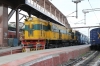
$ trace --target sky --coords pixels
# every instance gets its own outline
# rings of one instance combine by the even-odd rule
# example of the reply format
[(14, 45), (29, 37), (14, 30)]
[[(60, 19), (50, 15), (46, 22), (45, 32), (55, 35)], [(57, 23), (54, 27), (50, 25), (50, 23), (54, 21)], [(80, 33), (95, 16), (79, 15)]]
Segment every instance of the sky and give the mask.
[[(83, 0), (83, 1), (81, 1), (80, 3), (78, 3), (78, 18), (75, 18), (75, 17), (67, 17), (68, 21), (71, 26), (71, 27), (99, 26), (100, 25), (100, 11), (92, 11), (92, 12), (86, 13), (86, 22), (83, 20), (84, 19), (84, 13), (82, 12), (83, 9), (94, 9), (94, 8), (100, 8), (100, 0)], [(69, 16), (76, 16), (76, 13), (71, 14), (72, 12), (76, 11), (76, 4), (74, 2), (72, 2), (72, 0), (49, 0), (51, 3), (53, 3), (65, 16), (69, 15)], [(79, 28), (79, 29), (74, 29), (80, 31), (82, 33), (86, 35), (89, 36), (88, 28)], [(11, 20), (9, 20), (9, 22), (17, 22), (15, 21), (15, 17), (12, 17)], [(90, 28), (89, 31), (94, 28)], [(25, 18), (23, 20), (20, 21), (23, 22)], [(21, 18), (22, 16), (21, 15), (19, 16)], [(10, 12), (10, 9), (8, 10)], [(15, 14), (13, 16), (15, 16)], [(71, 15), (68, 14), (71, 14)], [(76, 23), (78, 23), (76, 24)], [(25, 13), (24, 14), (25, 14)], [(82, 20), (82, 21), (81, 20)], [(85, 24), (86, 23), (86, 24)]]
[[(72, 17), (67, 17), (68, 21), (72, 28), (73, 27), (78, 27), (83, 26), (81, 27), (90, 26), (99, 26), (100, 20), (100, 11), (94, 11), (87, 13), (86, 14), (86, 22), (82, 19), (84, 19), (84, 13), (81, 11), (84, 9), (89, 9), (100, 8), (100, 0), (88, 0), (90, 1), (86, 0), (84, 0), (79, 3), (78, 4), (78, 18)], [(75, 11), (76, 9), (76, 5), (73, 1), (72, 3), (72, 0), (50, 0), (50, 2), (52, 2), (66, 17), (67, 15), (72, 16), (76, 16), (76, 13), (73, 13), (72, 15), (71, 13)], [(88, 28), (82, 28), (78, 29), (75, 30), (78, 30), (84, 34), (88, 36), (89, 36), (88, 33), (89, 35), (88, 31)], [(92, 29), (94, 28), (90, 28), (89, 31)], [(70, 15), (68, 14), (71, 14), (71, 15)], [(76, 23), (78, 24), (75, 24)], [(85, 23), (87, 24), (84, 24)]]

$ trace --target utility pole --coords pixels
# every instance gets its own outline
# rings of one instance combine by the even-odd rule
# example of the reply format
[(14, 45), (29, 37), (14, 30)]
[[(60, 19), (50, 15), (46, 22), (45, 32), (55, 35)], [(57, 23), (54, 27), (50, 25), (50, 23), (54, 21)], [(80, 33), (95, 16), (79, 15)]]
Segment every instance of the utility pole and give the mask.
[(76, 5), (76, 18), (78, 18), (78, 3), (79, 3), (83, 0), (72, 0), (72, 3), (73, 1)]

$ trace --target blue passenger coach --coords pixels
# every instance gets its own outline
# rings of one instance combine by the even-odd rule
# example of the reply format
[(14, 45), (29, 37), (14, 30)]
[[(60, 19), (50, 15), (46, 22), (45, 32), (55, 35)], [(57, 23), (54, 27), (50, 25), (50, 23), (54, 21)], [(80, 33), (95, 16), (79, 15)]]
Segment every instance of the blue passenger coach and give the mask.
[(96, 29), (92, 29), (90, 32), (90, 37), (91, 49), (94, 50), (100, 50), (100, 28), (94, 28)]

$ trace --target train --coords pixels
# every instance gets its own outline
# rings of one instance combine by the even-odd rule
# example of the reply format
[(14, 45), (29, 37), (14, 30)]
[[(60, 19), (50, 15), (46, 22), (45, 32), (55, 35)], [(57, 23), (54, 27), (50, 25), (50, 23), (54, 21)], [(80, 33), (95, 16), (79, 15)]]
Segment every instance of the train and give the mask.
[(89, 37), (83, 34), (78, 31), (76, 31), (78, 44), (82, 45), (87, 44), (91, 43), (89, 41)]
[[(16, 28), (14, 27), (8, 26), (8, 37), (6, 38), (16, 38)], [(24, 29), (20, 29), (19, 32), (19, 38), (21, 34), (22, 34), (23, 30)]]
[(99, 50), (100, 52), (100, 28), (95, 28), (91, 30), (90, 33), (90, 38), (91, 48), (90, 46), (91, 50)]
[[(7, 36), (8, 40), (8, 46), (13, 47), (19, 46), (21, 43), (21, 41), (19, 39), (21, 38), (16, 38), (16, 28), (14, 27), (8, 26), (8, 32)], [(19, 32), (19, 37), (21, 36), (23, 29), (20, 29)]]
[(21, 37), (21, 44), (22, 44), (24, 48), (33, 48), (38, 49), (53, 48), (64, 47), (68, 46), (79, 45), (83, 45), (87, 43), (88, 43), (88, 38), (87, 36), (83, 34), (78, 31), (66, 28), (65, 26), (62, 26), (52, 22), (48, 21), (35, 17), (28, 17), (30, 18), (26, 18), (24, 23), (25, 27), (23, 33), (23, 35)]

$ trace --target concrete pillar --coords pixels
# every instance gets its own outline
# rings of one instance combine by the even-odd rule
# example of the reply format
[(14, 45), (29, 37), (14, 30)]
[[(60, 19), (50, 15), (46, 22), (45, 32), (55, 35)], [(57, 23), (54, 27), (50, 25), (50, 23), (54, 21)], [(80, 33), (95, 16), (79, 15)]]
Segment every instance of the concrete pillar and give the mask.
[(8, 34), (8, 7), (6, 5), (2, 4), (0, 4), (0, 47), (3, 47), (8, 46), (8, 42), (7, 38)]

